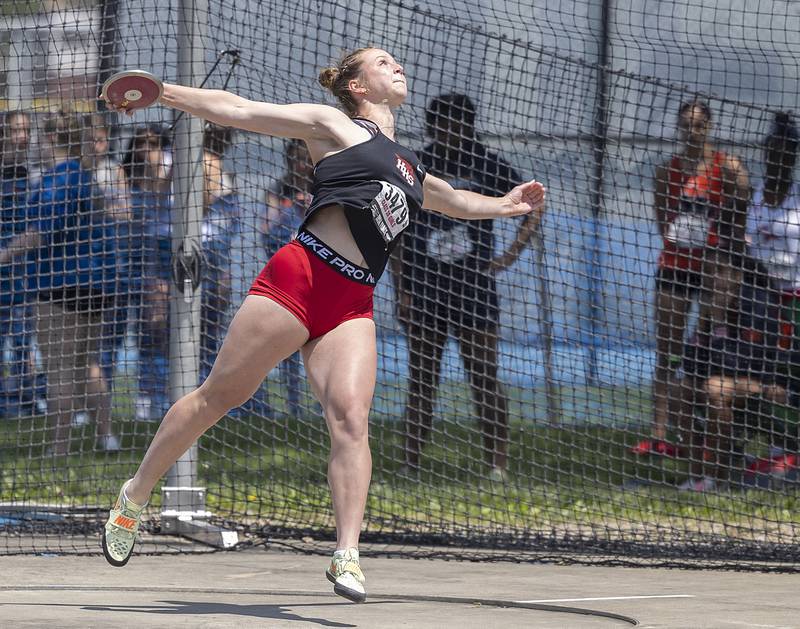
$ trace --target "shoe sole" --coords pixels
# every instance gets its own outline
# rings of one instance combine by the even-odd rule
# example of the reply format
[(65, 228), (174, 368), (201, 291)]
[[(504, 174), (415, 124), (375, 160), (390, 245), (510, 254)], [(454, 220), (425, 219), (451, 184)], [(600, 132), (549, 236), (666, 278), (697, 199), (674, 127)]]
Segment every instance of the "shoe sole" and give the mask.
[(366, 593), (362, 593), (338, 584), (335, 577), (330, 571), (326, 570), (326, 576), (329, 581), (334, 584), (334, 593), (347, 599), (355, 603), (364, 603), (366, 600)]
[(131, 550), (125, 558), (125, 559), (121, 561), (114, 559), (111, 555), (107, 546), (105, 529), (101, 536), (101, 544), (104, 555), (109, 564), (115, 567), (122, 567), (126, 565), (131, 557), (134, 546), (131, 546)]

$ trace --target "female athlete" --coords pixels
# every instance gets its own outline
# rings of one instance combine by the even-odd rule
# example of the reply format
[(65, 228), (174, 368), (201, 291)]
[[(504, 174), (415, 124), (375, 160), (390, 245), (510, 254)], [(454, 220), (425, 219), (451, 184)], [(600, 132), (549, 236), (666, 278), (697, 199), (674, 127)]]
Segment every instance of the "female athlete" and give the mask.
[(364, 47), (346, 56), (338, 66), (322, 70), (319, 81), (337, 97), (345, 111), (321, 104), (275, 104), (251, 101), (224, 91), (165, 85), (160, 103), (218, 124), (263, 134), (304, 140), (314, 163), (313, 199), (296, 238), (279, 250), (267, 263), (235, 316), (208, 378), (198, 389), (178, 400), (167, 412), (135, 476), (124, 484), (103, 533), (104, 554), (113, 565), (123, 566), (130, 557), (142, 510), (158, 480), (186, 449), (229, 410), (247, 401), (271, 369), (300, 348), (312, 390), (322, 405), (331, 440), (328, 474), (337, 531), (337, 548), (326, 574), (337, 594), (359, 603), (367, 598), (357, 548), (371, 474), (371, 455), (368, 442), (368, 416), (375, 384), (377, 359), (375, 326), (372, 317), (373, 289), (399, 236), (409, 223), (409, 215), (425, 207), (456, 218), (475, 219), (516, 216), (543, 210), (545, 195), (543, 184), (533, 181), (519, 185), (500, 198), (454, 189), (442, 180), (426, 174), (415, 154), (395, 141), (394, 109), (403, 103), (408, 92), (404, 68), (385, 50)]

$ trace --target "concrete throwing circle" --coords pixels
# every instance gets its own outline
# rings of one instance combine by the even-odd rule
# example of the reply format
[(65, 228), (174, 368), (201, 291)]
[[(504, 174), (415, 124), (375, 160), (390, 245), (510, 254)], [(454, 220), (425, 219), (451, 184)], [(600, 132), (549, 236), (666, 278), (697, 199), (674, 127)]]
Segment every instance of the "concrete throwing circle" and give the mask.
[[(525, 603), (495, 599), (486, 599), (470, 597), (459, 597), (428, 595), (406, 595), (375, 593), (370, 593), (368, 601), (382, 600), (435, 603), (453, 605), (478, 605), (488, 607), (515, 609), (525, 609), (548, 612), (573, 614), (618, 620), (634, 626), (639, 624), (635, 618), (610, 612), (585, 608), (537, 603)], [(71, 591), (94, 592), (136, 592), (162, 594), (167, 592), (178, 594), (235, 594), (242, 595), (303, 597), (314, 596), (331, 596), (331, 592), (287, 590), (212, 588), (176, 587), (112, 586), (102, 587), (60, 585), (56, 586), (0, 586), (0, 591)]]

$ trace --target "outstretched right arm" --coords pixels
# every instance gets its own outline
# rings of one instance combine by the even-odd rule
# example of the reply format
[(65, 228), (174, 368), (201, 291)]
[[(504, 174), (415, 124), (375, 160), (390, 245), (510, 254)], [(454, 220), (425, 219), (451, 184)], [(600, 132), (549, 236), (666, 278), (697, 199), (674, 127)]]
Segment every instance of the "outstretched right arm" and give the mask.
[(252, 101), (226, 91), (218, 90), (195, 88), (165, 83), (160, 102), (165, 105), (185, 112), (220, 125), (273, 136), (288, 138), (299, 138), (305, 140), (328, 139), (335, 135), (334, 128), (349, 120), (343, 112), (331, 106), (318, 104), (276, 104)]

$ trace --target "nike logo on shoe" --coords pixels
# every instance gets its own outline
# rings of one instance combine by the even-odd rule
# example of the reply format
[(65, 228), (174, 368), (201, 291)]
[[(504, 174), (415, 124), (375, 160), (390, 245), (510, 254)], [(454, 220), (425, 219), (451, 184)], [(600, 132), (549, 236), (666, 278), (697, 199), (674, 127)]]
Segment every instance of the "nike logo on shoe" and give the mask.
[(119, 526), (128, 530), (133, 530), (136, 525), (136, 520), (119, 514), (113, 522), (115, 525)]

